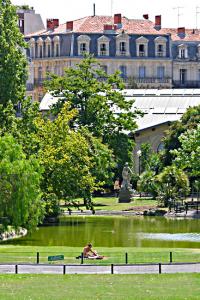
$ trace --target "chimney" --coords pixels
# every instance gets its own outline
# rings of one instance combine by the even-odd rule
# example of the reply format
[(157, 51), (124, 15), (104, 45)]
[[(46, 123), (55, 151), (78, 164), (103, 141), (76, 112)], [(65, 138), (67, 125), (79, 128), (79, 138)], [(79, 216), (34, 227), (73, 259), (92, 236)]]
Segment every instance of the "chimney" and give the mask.
[(148, 20), (149, 19), (149, 15), (148, 14), (144, 14), (143, 17), (144, 19)]
[(177, 34), (180, 36), (185, 36), (185, 27), (179, 27), (177, 30)]
[(115, 14), (114, 17), (114, 24), (122, 24), (122, 18), (121, 14)]
[(161, 15), (157, 15), (156, 17), (155, 15), (155, 28), (158, 30), (162, 29), (161, 28)]
[(73, 21), (70, 21), (66, 22), (66, 29), (70, 31), (73, 31)]
[(59, 26), (59, 19), (47, 19), (47, 30), (53, 30), (57, 27)]

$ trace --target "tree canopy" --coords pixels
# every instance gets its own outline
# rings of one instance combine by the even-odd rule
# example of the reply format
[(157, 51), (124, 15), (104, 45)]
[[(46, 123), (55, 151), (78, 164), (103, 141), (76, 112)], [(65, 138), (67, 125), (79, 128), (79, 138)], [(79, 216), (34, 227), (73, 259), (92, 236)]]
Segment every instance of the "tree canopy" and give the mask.
[(18, 26), (18, 21), (15, 6), (11, 4), (11, 0), (0, 0), (0, 103), (5, 106), (9, 100), (16, 104), (24, 98), (25, 92), (25, 85), (27, 77), (26, 66), (26, 58), (23, 52), (23, 48), (27, 46), (24, 41), (23, 36), (20, 32)]
[(64, 76), (51, 75), (51, 80), (47, 82), (47, 88), (51, 91), (53, 95), (58, 97), (59, 100), (53, 109), (55, 114), (59, 112), (64, 102), (68, 102), (70, 106), (70, 109), (77, 109), (77, 114), (71, 122), (71, 126), (84, 127), (88, 129), (94, 136), (101, 137), (104, 144), (108, 144), (113, 151), (117, 161), (118, 169), (126, 161), (130, 161), (132, 156), (130, 152), (125, 150), (130, 149), (130, 143), (133, 148), (133, 144), (127, 137), (127, 133), (135, 130), (136, 126), (135, 120), (139, 113), (138, 111), (132, 111), (132, 108), (134, 101), (129, 99), (127, 100), (121, 92), (124, 87), (124, 85), (118, 73), (112, 75), (108, 75), (103, 71), (101, 67), (93, 57), (89, 56), (84, 59), (75, 67), (66, 69)]
[(5, 135), (4, 137), (0, 137), (0, 221), (6, 228), (9, 224), (17, 228), (21, 226), (32, 229), (38, 225), (42, 218), (44, 213), (41, 199), (40, 180), (41, 182), (42, 169), (34, 156), (27, 159), (20, 145), (16, 143), (15, 139), (10, 135)]

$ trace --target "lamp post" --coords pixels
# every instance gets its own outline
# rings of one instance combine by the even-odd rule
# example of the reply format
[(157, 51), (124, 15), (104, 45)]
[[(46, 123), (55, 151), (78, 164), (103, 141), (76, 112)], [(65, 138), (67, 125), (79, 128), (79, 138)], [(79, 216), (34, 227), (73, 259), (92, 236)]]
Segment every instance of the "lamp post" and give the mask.
[[(138, 160), (139, 166), (138, 164), (139, 177), (141, 173), (141, 159), (142, 151), (140, 150), (137, 151)], [(141, 191), (140, 193), (140, 199), (141, 197)]]

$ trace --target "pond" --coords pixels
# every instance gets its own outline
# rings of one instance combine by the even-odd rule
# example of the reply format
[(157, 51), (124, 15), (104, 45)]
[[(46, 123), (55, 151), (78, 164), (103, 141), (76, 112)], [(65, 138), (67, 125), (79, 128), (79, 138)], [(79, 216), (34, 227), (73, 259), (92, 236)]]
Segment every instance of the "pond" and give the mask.
[(96, 247), (156, 247), (189, 248), (200, 248), (200, 219), (169, 219), (162, 217), (140, 217), (107, 216), (103, 217), (87, 216), (82, 217), (80, 216), (69, 216), (60, 218), (60, 224), (48, 226), (42, 226), (30, 234), (22, 238), (10, 241), (4, 242), (4, 244), (40, 246), (63, 246), (78, 247), (82, 246), (88, 242), (94, 243)]

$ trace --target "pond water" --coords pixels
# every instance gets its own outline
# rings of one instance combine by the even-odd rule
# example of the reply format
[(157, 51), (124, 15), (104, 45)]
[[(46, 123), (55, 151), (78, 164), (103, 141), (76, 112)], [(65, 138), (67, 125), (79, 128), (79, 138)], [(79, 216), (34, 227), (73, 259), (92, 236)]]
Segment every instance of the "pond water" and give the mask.
[(6, 242), (5, 244), (39, 246), (66, 246), (79, 247), (89, 242), (94, 243), (96, 247), (157, 247), (200, 248), (200, 219), (169, 219), (162, 217), (114, 217), (116, 216), (108, 217), (92, 216), (78, 217), (69, 216), (60, 218), (60, 223), (52, 226), (43, 226), (33, 232), (22, 238)]

